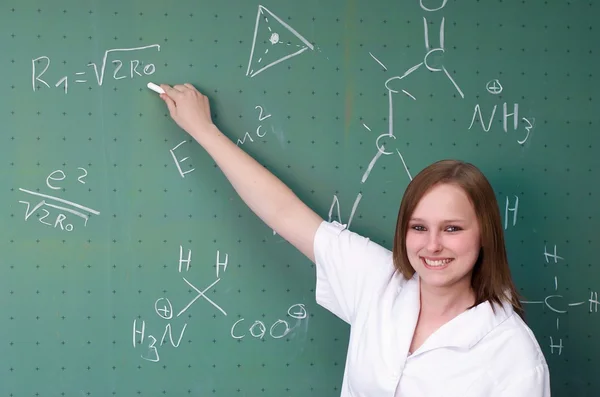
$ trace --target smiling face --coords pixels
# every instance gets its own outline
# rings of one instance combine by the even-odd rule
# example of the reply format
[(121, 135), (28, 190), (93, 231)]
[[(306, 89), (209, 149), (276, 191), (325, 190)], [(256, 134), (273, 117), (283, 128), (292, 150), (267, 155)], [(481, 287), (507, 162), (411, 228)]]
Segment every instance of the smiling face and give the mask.
[(474, 305), (488, 301), (500, 305), (509, 302), (519, 315), (523, 315), (519, 294), (512, 280), (507, 257), (501, 217), (494, 189), (483, 173), (473, 164), (459, 160), (448, 159), (438, 161), (424, 168), (409, 183), (403, 196), (398, 213), (393, 250), (394, 266), (405, 279), (409, 279), (418, 271), (422, 288), (442, 288), (441, 292), (461, 292), (463, 288), (474, 294)]
[(478, 220), (473, 207), (466, 194), (461, 188), (453, 184), (444, 183), (433, 186), (420, 200), (414, 210), (409, 220), (405, 239), (407, 256), (411, 265), (418, 274), (424, 286), (436, 288), (450, 288), (467, 289), (471, 288), (471, 277), (473, 268), (478, 258), (481, 246)]

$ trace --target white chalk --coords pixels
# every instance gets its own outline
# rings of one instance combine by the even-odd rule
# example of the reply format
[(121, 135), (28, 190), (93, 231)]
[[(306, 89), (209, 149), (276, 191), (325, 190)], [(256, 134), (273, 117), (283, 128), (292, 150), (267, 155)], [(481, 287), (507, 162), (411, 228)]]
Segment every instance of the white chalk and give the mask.
[(165, 92), (161, 87), (151, 82), (149, 82), (148, 84), (147, 82), (147, 87), (152, 90), (159, 94), (164, 94)]

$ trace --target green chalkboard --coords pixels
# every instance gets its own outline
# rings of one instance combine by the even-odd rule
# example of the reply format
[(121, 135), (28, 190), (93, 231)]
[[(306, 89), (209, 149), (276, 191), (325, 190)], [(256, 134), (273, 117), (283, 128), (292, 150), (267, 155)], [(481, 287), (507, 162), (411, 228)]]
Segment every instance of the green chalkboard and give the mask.
[(0, 165), (0, 396), (339, 396), (349, 327), (314, 303), (315, 267), (247, 209), (207, 154), (170, 120), (163, 103), (145, 84), (191, 82), (211, 98), (215, 121), (224, 133), (277, 175), (325, 219), (339, 220), (390, 249), (400, 199), (411, 177), (432, 162), (446, 157), (471, 161), (484, 171), (495, 188), (503, 217), (512, 272), (526, 303), (527, 319), (545, 353), (550, 367), (553, 396), (600, 396), (600, 315), (599, 311), (600, 273), (596, 260), (600, 222), (599, 99), (600, 84), (599, 5), (594, 1), (359, 0), (247, 2), (147, 1), (4, 0), (1, 5)]

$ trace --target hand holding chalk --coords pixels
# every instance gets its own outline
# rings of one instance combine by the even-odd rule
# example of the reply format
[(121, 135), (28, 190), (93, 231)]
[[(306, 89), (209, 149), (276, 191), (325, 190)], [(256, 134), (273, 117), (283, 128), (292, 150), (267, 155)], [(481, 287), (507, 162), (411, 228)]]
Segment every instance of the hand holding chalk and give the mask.
[(148, 84), (147, 82), (147, 87), (153, 91), (159, 94), (164, 94), (165, 92), (161, 87), (151, 82), (149, 82)]
[[(172, 87), (163, 83), (158, 87), (164, 94), (161, 93), (161, 98), (166, 103), (172, 118), (178, 125), (196, 139), (214, 126), (211, 119), (210, 105), (208, 98), (201, 93), (191, 84), (187, 83), (183, 85), (179, 84)], [(156, 91), (149, 83), (148, 88)]]

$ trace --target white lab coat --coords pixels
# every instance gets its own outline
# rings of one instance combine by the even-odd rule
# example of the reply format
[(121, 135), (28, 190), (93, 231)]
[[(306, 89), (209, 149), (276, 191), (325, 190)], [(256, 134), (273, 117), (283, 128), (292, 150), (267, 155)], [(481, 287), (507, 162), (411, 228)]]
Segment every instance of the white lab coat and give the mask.
[(316, 299), (319, 304), (351, 325), (350, 336), (342, 387), (341, 397), (550, 397), (549, 369), (534, 334), (508, 304), (493, 311), (489, 302), (483, 303), (461, 314), (438, 329), (412, 355), (408, 354), (420, 308), (419, 280), (417, 274), (408, 281), (394, 269), (391, 251), (357, 234), (347, 230), (337, 222), (322, 222), (316, 234), (314, 245), (317, 273)]

